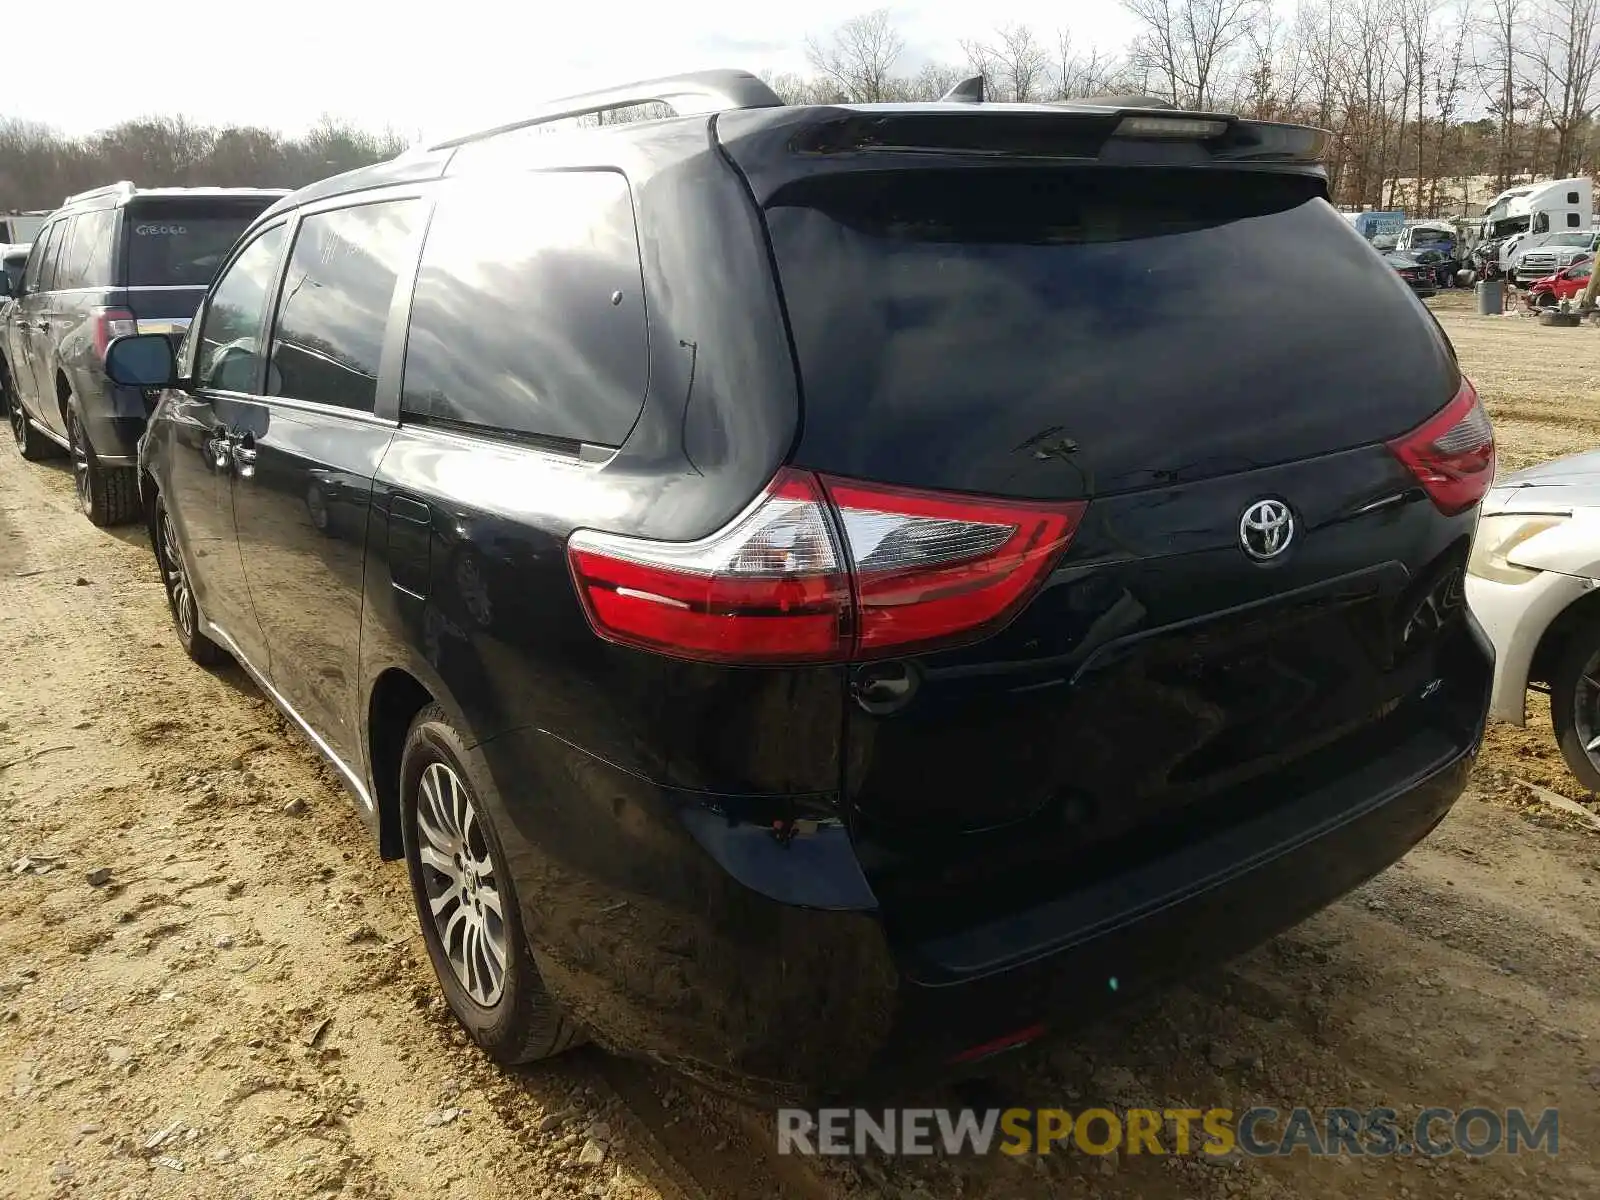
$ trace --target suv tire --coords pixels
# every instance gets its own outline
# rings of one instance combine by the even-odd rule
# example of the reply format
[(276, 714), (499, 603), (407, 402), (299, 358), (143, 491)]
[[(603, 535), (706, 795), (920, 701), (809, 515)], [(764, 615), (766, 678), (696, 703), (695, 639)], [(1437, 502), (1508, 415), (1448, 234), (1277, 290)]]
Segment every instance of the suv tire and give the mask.
[(66, 424), (79, 508), (95, 526), (104, 527), (126, 524), (136, 519), (140, 512), (136, 470), (132, 467), (104, 467), (99, 463), (89, 442), (75, 403), (69, 395), (66, 410)]
[(400, 771), (401, 824), (407, 866), (426, 949), (450, 1007), (465, 1030), (495, 1060), (508, 1066), (550, 1057), (581, 1042), (581, 1032), (549, 996), (527, 946), (516, 894), (485, 798), (498, 798), (494, 788), (441, 707), (430, 704), (415, 717), (406, 736)]
[(162, 578), (175, 631), (186, 654), (196, 664), (208, 667), (217, 665), (227, 660), (227, 652), (200, 631), (201, 619), (190, 577), (179, 550), (175, 531), (163, 500), (157, 495), (150, 526), (151, 542)]
[(58, 453), (58, 447), (32, 426), (20, 399), (12, 386), (4, 365), (0, 363), (0, 396), (4, 400), (7, 417), (18, 452), (23, 459), (33, 462), (44, 460)]

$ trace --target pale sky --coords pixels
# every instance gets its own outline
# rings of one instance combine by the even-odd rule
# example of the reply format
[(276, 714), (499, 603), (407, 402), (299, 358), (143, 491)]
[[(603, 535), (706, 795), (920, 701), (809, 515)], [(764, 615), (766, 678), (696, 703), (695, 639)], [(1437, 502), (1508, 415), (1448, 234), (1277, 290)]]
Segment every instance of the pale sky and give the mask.
[[(0, 36), (7, 68), (0, 89), (0, 117), (21, 117), (77, 135), (145, 115), (181, 115), (203, 123), (255, 124), (297, 133), (326, 113), (369, 128), (392, 127), (405, 137), (445, 136), (517, 117), (544, 99), (636, 79), (708, 67), (804, 72), (806, 35), (824, 36), (844, 19), (874, 7), (873, 0), (812, 0), (806, 6), (733, 0), (599, 0), (434, 0), (426, 5), (404, 0), (219, 0), (155, 9), (121, 0), (77, 0), (63, 9), (79, 32), (62, 31), (54, 51), (29, 53), (30, 34), (51, 32), (50, 5), (28, 7), (19, 0), (0, 0), (0, 6), (30, 9), (12, 14)], [(890, 6), (908, 49), (901, 63), (908, 73), (929, 59), (959, 63), (961, 38), (986, 39), (997, 24), (1028, 23), (1052, 47), (1057, 29), (1069, 28), (1079, 48), (1121, 49), (1131, 30), (1125, 14), (1108, 0), (1000, 0), (995, 5), (961, 0), (908, 0)]]

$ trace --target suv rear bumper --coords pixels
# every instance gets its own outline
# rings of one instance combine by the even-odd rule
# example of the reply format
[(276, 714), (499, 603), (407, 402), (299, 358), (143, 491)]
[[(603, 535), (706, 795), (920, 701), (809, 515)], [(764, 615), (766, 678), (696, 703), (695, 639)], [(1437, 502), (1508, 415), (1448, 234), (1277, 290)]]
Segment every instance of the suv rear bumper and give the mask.
[[(131, 397), (116, 396), (113, 412), (97, 411), (99, 404), (82, 404), (82, 413), (86, 434), (100, 464), (104, 466), (133, 466), (137, 464), (138, 443), (146, 428), (147, 420), (141, 391), (118, 388), (117, 392), (131, 392)], [(130, 408), (137, 408), (137, 416), (130, 413)]]
[(655, 786), (537, 730), (507, 734), (478, 747), (505, 798), (498, 818), (537, 961), (553, 994), (606, 1045), (671, 1063), (714, 1084), (763, 1098), (823, 1096), (963, 1069), (987, 1053), (1077, 1025), (1199, 968), (1215, 966), (1302, 920), (1398, 860), (1444, 817), (1465, 786), (1487, 707), (1491, 655), (1475, 630), (1471, 668), (1417, 704), (1437, 709), (1397, 746), (1336, 780), (1133, 871), (998, 920), (907, 944), (878, 910), (844, 828), (826, 825), (783, 846), (753, 813), (773, 802), (706, 796)]

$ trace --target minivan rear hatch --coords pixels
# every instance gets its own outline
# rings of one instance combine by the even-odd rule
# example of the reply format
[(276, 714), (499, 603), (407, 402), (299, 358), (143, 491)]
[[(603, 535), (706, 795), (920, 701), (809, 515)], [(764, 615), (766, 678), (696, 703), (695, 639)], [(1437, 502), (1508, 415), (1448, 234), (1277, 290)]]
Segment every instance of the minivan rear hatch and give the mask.
[[(1088, 501), (1080, 527), (1054, 571), (1006, 629), (975, 643), (852, 668), (842, 789), (870, 880), (896, 923), (926, 931), (1135, 866), (1385, 753), (1447, 707), (1439, 649), (1462, 627), (1460, 577), (1472, 516), (1437, 509), (1386, 442), (1409, 433), (1466, 393), (1444, 334), (1402, 282), (1327, 202), (1320, 171), (1223, 162), (1200, 147), (1133, 149), (1065, 135), (1058, 160), (1011, 132), (997, 149), (906, 150), (879, 124), (880, 148), (831, 149), (792, 130), (783, 171), (749, 156), (774, 153), (770, 139), (729, 144), (764, 211), (802, 383), (803, 414), (794, 467), (904, 488), (1045, 502)], [(1244, 520), (1286, 509), (1295, 522), (1286, 551), (1253, 559)]]

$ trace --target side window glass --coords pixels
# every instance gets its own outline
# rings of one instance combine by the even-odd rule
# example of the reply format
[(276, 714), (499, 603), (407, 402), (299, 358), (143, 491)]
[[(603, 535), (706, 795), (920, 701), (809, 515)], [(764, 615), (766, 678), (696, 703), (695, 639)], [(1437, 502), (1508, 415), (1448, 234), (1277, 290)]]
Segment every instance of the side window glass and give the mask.
[(249, 393), (257, 390), (260, 371), (260, 328), (285, 237), (284, 225), (275, 225), (263, 232), (235, 258), (215, 287), (207, 303), (197, 351), (195, 378), (201, 387)]
[(110, 285), (110, 243), (115, 214), (113, 210), (106, 209), (82, 213), (75, 218), (70, 237), (65, 240), (56, 285), (57, 289), (85, 288)]
[(624, 441), (643, 404), (648, 371), (648, 336), (639, 248), (629, 183), (613, 171), (534, 172), (491, 190), (466, 185), (441, 190), (421, 256), (407, 341), (401, 409), (415, 418), (516, 434), (614, 446)]
[(39, 290), (44, 263), (53, 251), (61, 224), (57, 222), (42, 230), (32, 246), (24, 276), (24, 288), (30, 292)]
[(1566, 214), (1566, 221), (1569, 228), (1580, 228), (1580, 214), (1574, 212)]
[(105, 288), (110, 285), (111, 240), (117, 226), (117, 213), (108, 207), (91, 213), (79, 213), (72, 225), (72, 234), (61, 254), (61, 267), (56, 285), (60, 288)]
[(1537, 214), (1534, 219), (1531, 231), (1536, 234), (1548, 232), (1550, 228), (1549, 215), (1542, 212)]
[(373, 203), (308, 215), (301, 220), (283, 282), (272, 333), (270, 394), (370, 413), (375, 408), (379, 365), (390, 306), (401, 270), (409, 271), (421, 201), (408, 199)]
[(53, 291), (60, 287), (60, 265), (63, 249), (70, 236), (71, 229), (76, 223), (76, 218), (69, 218), (58, 223), (53, 231), (50, 245), (46, 249), (46, 253), (42, 266), (39, 286), (41, 291)]

